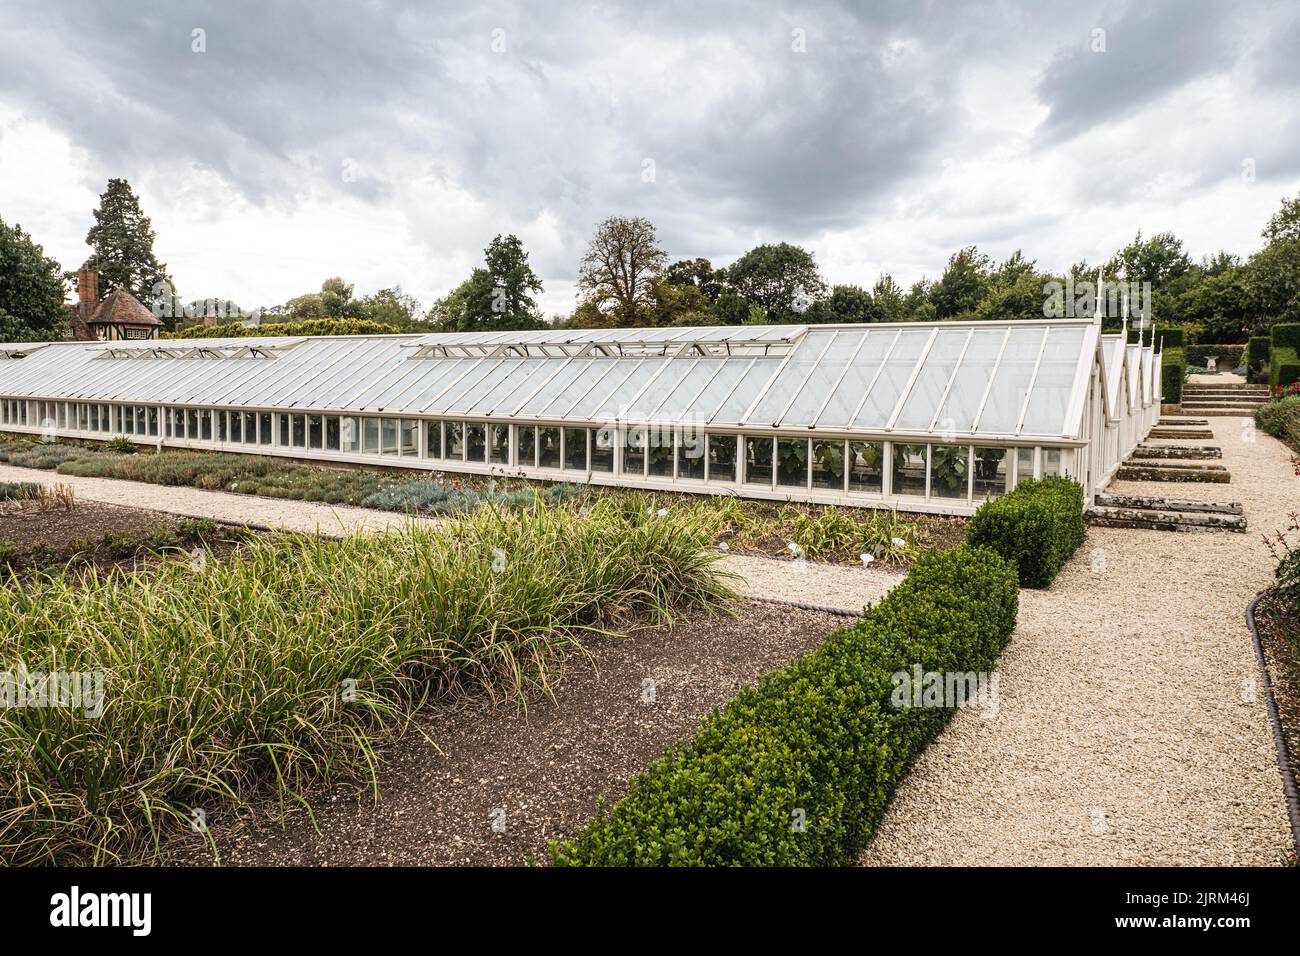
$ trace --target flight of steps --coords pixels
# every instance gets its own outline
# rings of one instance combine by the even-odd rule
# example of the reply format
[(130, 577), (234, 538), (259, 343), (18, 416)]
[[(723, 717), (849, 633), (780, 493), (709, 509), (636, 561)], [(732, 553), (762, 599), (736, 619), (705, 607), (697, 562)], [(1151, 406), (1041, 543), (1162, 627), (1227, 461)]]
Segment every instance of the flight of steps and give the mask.
[(1211, 460), (1223, 458), (1221, 447), (1211, 445), (1161, 445), (1144, 442), (1137, 445), (1132, 455), (1122, 463), (1116, 475), (1121, 480), (1230, 483), (1230, 474), (1225, 466)]
[(1199, 384), (1189, 383), (1184, 386), (1181, 403), (1181, 410), (1188, 415), (1209, 416), (1230, 416), (1253, 417), (1256, 410), (1269, 400), (1268, 385), (1236, 384), (1232, 383), (1216, 384)]
[(1104, 494), (1098, 493), (1093, 506), (1086, 509), (1085, 516), (1089, 523), (1095, 526), (1133, 528), (1168, 531), (1211, 531), (1222, 530), (1244, 533), (1247, 529), (1247, 522), (1240, 502), (1207, 502), (1139, 496)]

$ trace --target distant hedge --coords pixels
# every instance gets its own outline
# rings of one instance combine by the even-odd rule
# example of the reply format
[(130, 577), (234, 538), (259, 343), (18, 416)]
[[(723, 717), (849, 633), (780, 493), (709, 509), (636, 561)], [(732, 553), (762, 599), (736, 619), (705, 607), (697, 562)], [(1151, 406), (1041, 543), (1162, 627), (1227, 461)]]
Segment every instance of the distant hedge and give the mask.
[(915, 673), (948, 675), (988, 674), (1013, 633), (1018, 607), (1017, 577), (1011, 564), (986, 549), (961, 548), (930, 553), (860, 622), (833, 633), (822, 647), (745, 689), (722, 711), (713, 711), (692, 741), (669, 752), (633, 780), (628, 795), (607, 814), (592, 821), (571, 841), (550, 845), (551, 862), (564, 866), (744, 865), (748, 866), (849, 865), (855, 863), (912, 763), (953, 715), (952, 706), (912, 706), (913, 696), (898, 692)]
[(1244, 363), (1245, 346), (1240, 344), (1206, 344), (1186, 346), (1182, 351), (1188, 367), (1206, 367), (1207, 361), (1211, 356), (1219, 359), (1219, 369), (1235, 369), (1241, 367)]
[(966, 538), (968, 545), (992, 549), (1017, 566), (1020, 586), (1031, 588), (1047, 588), (1084, 539), (1083, 490), (1080, 484), (1068, 478), (1048, 477), (1043, 479), (1022, 481), (1011, 493), (982, 504), (968, 524)]
[(369, 320), (345, 319), (318, 319), (295, 322), (265, 323), (255, 326), (246, 326), (236, 323), (213, 326), (191, 326), (174, 333), (164, 333), (162, 337), (167, 339), (252, 337), (275, 336), (320, 336), (397, 334), (400, 330), (394, 326)]
[(1266, 335), (1252, 336), (1248, 339), (1246, 357), (1248, 382), (1258, 384), (1267, 382), (1269, 377), (1270, 350), (1271, 342), (1270, 337)]
[(1161, 398), (1162, 404), (1180, 404), (1181, 400), (1187, 364), (1182, 349), (1166, 349), (1161, 355)]
[(1271, 330), (1271, 339), (1268, 384), (1275, 388), (1285, 386), (1300, 380), (1300, 323), (1275, 324)]
[[(1172, 326), (1170, 327), (1156, 327), (1154, 334), (1154, 341), (1158, 343), (1162, 341), (1165, 348), (1183, 348), (1185, 340), (1185, 333), (1182, 327)], [(1146, 345), (1153, 341), (1150, 326), (1140, 332), (1137, 328), (1130, 326), (1127, 340), (1129, 344), (1138, 344), (1140, 333)]]

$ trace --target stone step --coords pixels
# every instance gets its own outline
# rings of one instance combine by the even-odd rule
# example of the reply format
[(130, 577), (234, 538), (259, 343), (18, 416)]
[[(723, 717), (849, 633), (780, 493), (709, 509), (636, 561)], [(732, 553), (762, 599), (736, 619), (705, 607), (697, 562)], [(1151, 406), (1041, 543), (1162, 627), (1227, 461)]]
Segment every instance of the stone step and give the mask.
[(1123, 462), (1141, 467), (1147, 465), (1172, 469), (1192, 469), (1227, 470), (1225, 465), (1209, 462), (1188, 462), (1148, 460), (1136, 452)]
[(1095, 506), (1085, 510), (1085, 516), (1091, 525), (1107, 527), (1127, 527), (1166, 531), (1208, 531), (1223, 530), (1243, 533), (1248, 529), (1245, 516), (1210, 513), (1201, 513)]
[(1184, 387), (1184, 392), (1203, 393), (1252, 395), (1259, 394), (1267, 394), (1269, 390), (1266, 385), (1254, 386), (1226, 386), (1186, 383)]
[(1195, 466), (1184, 464), (1178, 466), (1164, 461), (1146, 461), (1130, 459), (1119, 467), (1116, 473), (1117, 479), (1139, 481), (1230, 483), (1230, 474), (1223, 466), (1205, 465)]
[(1179, 440), (1213, 438), (1213, 432), (1208, 429), (1175, 429), (1157, 427), (1152, 429), (1148, 435), (1149, 439), (1168, 439)]
[(1146, 443), (1139, 443), (1134, 454), (1140, 458), (1173, 459), (1196, 459), (1200, 460), (1222, 458), (1222, 449), (1217, 446), (1197, 446), (1153, 445)]
[(1097, 506), (1146, 510), (1189, 512), (1210, 512), (1237, 515), (1243, 514), (1242, 502), (1213, 502), (1183, 499), (1099, 493), (1094, 497)]
[(1253, 418), (1257, 408), (1252, 406), (1248, 408), (1230, 407), (1199, 407), (1194, 410), (1203, 416), (1212, 417), (1230, 417)]
[(1158, 420), (1157, 425), (1162, 426), (1204, 426), (1208, 425), (1208, 420), (1201, 418), (1167, 417), (1162, 417)]

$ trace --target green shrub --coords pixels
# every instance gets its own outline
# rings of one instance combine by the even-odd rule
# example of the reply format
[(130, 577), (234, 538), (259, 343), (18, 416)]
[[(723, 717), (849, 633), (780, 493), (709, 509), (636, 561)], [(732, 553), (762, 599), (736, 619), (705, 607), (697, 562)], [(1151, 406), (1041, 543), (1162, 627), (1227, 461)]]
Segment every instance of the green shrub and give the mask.
[(1255, 420), (1258, 427), (1263, 431), (1295, 447), (1300, 447), (1300, 395), (1289, 395), (1262, 405), (1256, 412)]
[(1186, 375), (1186, 364), (1183, 353), (1180, 349), (1167, 349), (1162, 353), (1161, 366), (1161, 398), (1162, 404), (1180, 404)]
[(692, 741), (669, 752), (632, 781), (628, 797), (587, 825), (572, 841), (551, 845), (551, 861), (558, 865), (842, 865), (854, 863), (875, 830), (890, 799), (914, 761), (953, 715), (949, 706), (900, 706), (895, 694), (902, 676), (931, 672), (984, 674), (991, 670), (1014, 628), (1019, 603), (1014, 568), (989, 550), (963, 547), (929, 554), (862, 621), (832, 634), (823, 646), (741, 692), (723, 711), (713, 711)]
[(250, 326), (234, 323), (215, 326), (191, 326), (176, 333), (163, 333), (162, 338), (169, 339), (253, 337), (266, 336), (329, 336), (352, 335), (383, 335), (399, 333), (399, 328), (388, 324), (365, 319), (315, 319), (311, 320), (272, 323)]
[(126, 436), (116, 436), (105, 443), (104, 448), (108, 451), (127, 454), (133, 454), (136, 450), (136, 446), (132, 439)]
[(1288, 346), (1281, 346), (1274, 340), (1270, 354), (1269, 385), (1274, 388), (1284, 387), (1300, 380), (1300, 355), (1295, 348)]
[(967, 543), (990, 548), (1017, 566), (1021, 587), (1046, 588), (1084, 540), (1083, 493), (1081, 485), (1071, 479), (1049, 477), (1021, 482), (1012, 493), (982, 504), (967, 526)]
[(1269, 375), (1271, 340), (1267, 334), (1249, 337), (1246, 353), (1247, 377), (1248, 382), (1258, 384), (1267, 382)]
[(1273, 326), (1270, 331), (1270, 340), (1273, 348), (1281, 347), (1300, 350), (1300, 323), (1280, 323)]

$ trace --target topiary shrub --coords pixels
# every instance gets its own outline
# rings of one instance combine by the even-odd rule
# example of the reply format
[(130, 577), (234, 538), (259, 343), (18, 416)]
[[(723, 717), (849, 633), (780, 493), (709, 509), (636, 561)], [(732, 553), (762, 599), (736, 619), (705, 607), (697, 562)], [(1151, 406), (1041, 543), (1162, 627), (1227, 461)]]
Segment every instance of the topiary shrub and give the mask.
[(1073, 479), (1049, 477), (1044, 479), (1022, 481), (1012, 493), (982, 504), (967, 526), (967, 544), (990, 548), (1017, 566), (1020, 586), (1030, 588), (1046, 588), (1084, 540), (1083, 490)]
[(680, 865), (842, 865), (854, 863), (877, 826), (890, 799), (916, 758), (951, 718), (953, 706), (914, 706), (914, 695), (899, 692), (915, 674), (983, 675), (991, 670), (1014, 629), (1019, 600), (1014, 567), (990, 550), (963, 547), (928, 554), (861, 622), (833, 633), (823, 646), (741, 692), (724, 710), (712, 712), (693, 741), (670, 751), (633, 780), (627, 797), (588, 825), (573, 840), (550, 846), (553, 864), (573, 866)]
[(1300, 323), (1283, 323), (1272, 326), (1271, 337), (1268, 384), (1275, 388), (1285, 386), (1300, 380)]
[(1187, 364), (1181, 349), (1167, 349), (1162, 353), (1161, 364), (1161, 391), (1163, 404), (1180, 404), (1186, 375)]
[(1268, 382), (1271, 340), (1267, 334), (1249, 337), (1246, 352), (1247, 378), (1248, 382), (1257, 384)]

